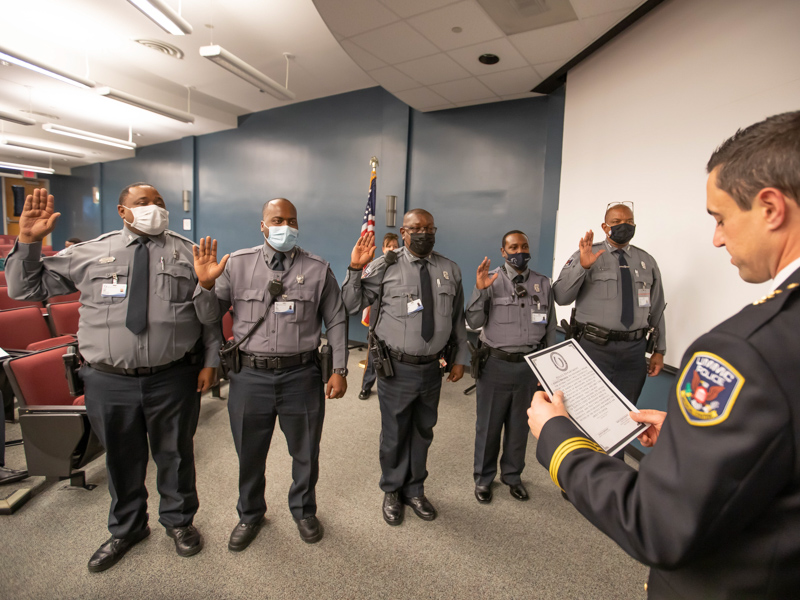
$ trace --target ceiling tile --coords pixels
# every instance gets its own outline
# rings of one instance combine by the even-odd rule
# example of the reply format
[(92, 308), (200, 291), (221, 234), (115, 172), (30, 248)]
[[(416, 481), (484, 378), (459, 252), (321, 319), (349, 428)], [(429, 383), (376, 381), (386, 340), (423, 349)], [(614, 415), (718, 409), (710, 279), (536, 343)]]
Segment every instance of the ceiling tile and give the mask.
[(494, 97), (493, 92), (474, 77), (466, 79), (438, 84), (430, 86), (430, 89), (439, 94), (448, 100), (455, 103), (490, 98)]
[(594, 41), (613, 27), (629, 14), (629, 9), (623, 9), (584, 19), (580, 21), (586, 32), (590, 42)]
[(399, 22), (352, 38), (352, 41), (378, 58), (390, 64), (395, 64), (438, 53), (438, 49), (422, 35), (413, 29), (406, 22)]
[[(424, 35), (442, 50), (449, 50), (503, 37), (503, 33), (486, 14), (482, 8), (473, 0), (466, 0), (408, 19), (408, 23)], [(455, 27), (461, 28), (461, 33), (455, 33), (451, 30)]]
[(568, 61), (561, 60), (545, 63), (538, 65), (534, 65), (534, 68), (538, 74), (542, 77), (543, 80), (550, 76)]
[(393, 94), (398, 98), (413, 108), (422, 109), (429, 109), (435, 107), (439, 107), (448, 104), (448, 100), (425, 87), (400, 92)]
[[(500, 39), (450, 51), (447, 54), (474, 75), (488, 74), (506, 70), (528, 66), (528, 62), (506, 38)], [(500, 58), (500, 62), (494, 65), (484, 65), (478, 61), (478, 57), (485, 53), (495, 54)]]
[(395, 67), (401, 71), (414, 79), (424, 85), (428, 85), (466, 78), (470, 76), (468, 72), (446, 54), (435, 55), (400, 64)]
[(528, 92), (542, 81), (542, 77), (531, 67), (523, 67), (525, 68), (510, 70), (492, 74), (479, 76), (478, 79), (499, 96), (504, 96), (508, 95)]
[(405, 18), (453, 3), (458, 0), (381, 0), (382, 3), (398, 15)]
[(579, 19), (596, 16), (602, 14), (626, 8), (628, 13), (632, 12), (638, 5), (643, 4), (643, 0), (569, 0)]
[(385, 89), (392, 93), (419, 87), (421, 83), (412, 79), (391, 66), (387, 66), (376, 70), (370, 71), (368, 74)]
[(369, 31), (399, 20), (398, 16), (376, 0), (315, 0), (314, 4), (328, 27), (335, 34), (339, 34), (346, 38)]
[(509, 40), (532, 65), (559, 60), (566, 60), (574, 56), (589, 43), (588, 35), (579, 21), (575, 21), (509, 36)]
[(342, 47), (347, 53), (365, 72), (385, 66), (387, 64), (365, 50), (348, 40), (344, 40), (340, 42)]

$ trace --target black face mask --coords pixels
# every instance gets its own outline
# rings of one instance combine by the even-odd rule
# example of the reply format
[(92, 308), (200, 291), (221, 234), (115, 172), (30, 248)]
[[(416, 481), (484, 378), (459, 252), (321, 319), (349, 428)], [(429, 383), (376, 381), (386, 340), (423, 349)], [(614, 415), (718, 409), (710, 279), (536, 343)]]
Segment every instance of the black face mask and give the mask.
[(431, 253), (435, 244), (435, 233), (410, 233), (409, 249), (417, 255), (424, 257)]
[(520, 252), (522, 253), (507, 253), (506, 258), (507, 262), (517, 269), (522, 271), (526, 267), (531, 257), (530, 253)]
[(615, 243), (623, 245), (628, 243), (634, 235), (635, 231), (635, 225), (626, 223), (611, 226), (609, 237)]

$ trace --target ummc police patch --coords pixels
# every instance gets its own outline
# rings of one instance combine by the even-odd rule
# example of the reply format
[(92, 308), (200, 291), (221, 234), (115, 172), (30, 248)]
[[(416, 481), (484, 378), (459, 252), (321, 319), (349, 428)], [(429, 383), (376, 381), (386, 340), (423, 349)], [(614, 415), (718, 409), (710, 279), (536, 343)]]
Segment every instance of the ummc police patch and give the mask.
[(692, 357), (684, 369), (678, 381), (676, 390), (678, 402), (685, 418), (689, 424), (697, 426), (711, 426), (723, 422), (729, 415), (746, 379), (725, 360), (715, 354), (707, 352), (697, 352)]

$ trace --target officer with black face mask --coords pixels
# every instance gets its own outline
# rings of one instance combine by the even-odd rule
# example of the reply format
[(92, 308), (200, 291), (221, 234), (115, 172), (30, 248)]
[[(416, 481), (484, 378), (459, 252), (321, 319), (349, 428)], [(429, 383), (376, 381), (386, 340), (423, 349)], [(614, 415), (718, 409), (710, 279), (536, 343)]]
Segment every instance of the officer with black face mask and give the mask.
[(385, 493), (382, 516), (389, 525), (400, 525), (404, 517), (404, 505), (409, 505), (422, 520), (436, 519), (437, 512), (424, 493), (427, 456), (438, 414), (438, 405), (442, 381), (441, 362), (445, 348), (449, 344), (456, 348), (448, 381), (455, 382), (461, 378), (469, 359), (464, 312), (462, 277), (458, 265), (434, 251), (436, 228), (431, 214), (421, 208), (407, 212), (400, 230), (405, 246), (394, 253), (389, 253), (375, 260), (362, 272), (374, 253), (374, 234), (362, 235), (352, 252), (347, 277), (342, 288), (342, 298), (349, 313), (354, 314), (375, 303), (380, 293), (382, 299), (377, 307), (373, 306), (371, 318), (376, 320), (374, 334), (388, 346), (393, 377), (378, 377), (378, 394), (382, 420), (380, 444), (381, 488)]
[[(593, 244), (593, 232), (589, 230), (579, 243), (579, 251), (572, 255), (553, 284), (555, 299), (558, 304), (567, 305), (576, 302), (577, 335), (581, 346), (609, 380), (635, 405), (648, 374), (656, 377), (663, 367), (663, 356), (666, 350), (664, 312), (665, 303), (660, 272), (656, 262), (647, 252), (629, 244), (636, 230), (632, 206), (620, 203), (608, 206), (602, 227), (607, 237), (603, 242)], [(647, 340), (646, 335), (649, 324), (657, 327), (660, 333), (648, 365), (646, 358)]]
[(481, 328), (479, 353), (482, 366), (476, 382), (477, 413), (474, 462), (475, 497), (483, 505), (492, 501), (491, 485), (497, 473), (501, 436), (503, 440), (503, 451), (500, 459), (501, 481), (509, 487), (511, 496), (520, 501), (528, 501), (529, 495), (521, 480), (528, 438), (527, 409), (537, 386), (536, 378), (524, 359), (525, 354), (554, 344), (556, 323), (555, 306), (549, 278), (527, 268), (530, 257), (528, 237), (522, 232), (514, 229), (503, 236), (501, 251), (505, 264), (489, 272), (490, 260), (486, 257), (477, 269), (475, 289), (466, 309), (466, 321), (473, 330)]

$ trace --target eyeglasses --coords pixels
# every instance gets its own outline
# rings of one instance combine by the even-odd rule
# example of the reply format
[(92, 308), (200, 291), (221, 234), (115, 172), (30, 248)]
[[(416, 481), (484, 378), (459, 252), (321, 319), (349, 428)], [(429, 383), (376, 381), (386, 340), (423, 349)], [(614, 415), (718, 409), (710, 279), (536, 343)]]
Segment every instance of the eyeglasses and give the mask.
[(437, 232), (438, 228), (436, 227), (407, 227), (403, 229), (411, 234), (421, 233), (434, 234)]

